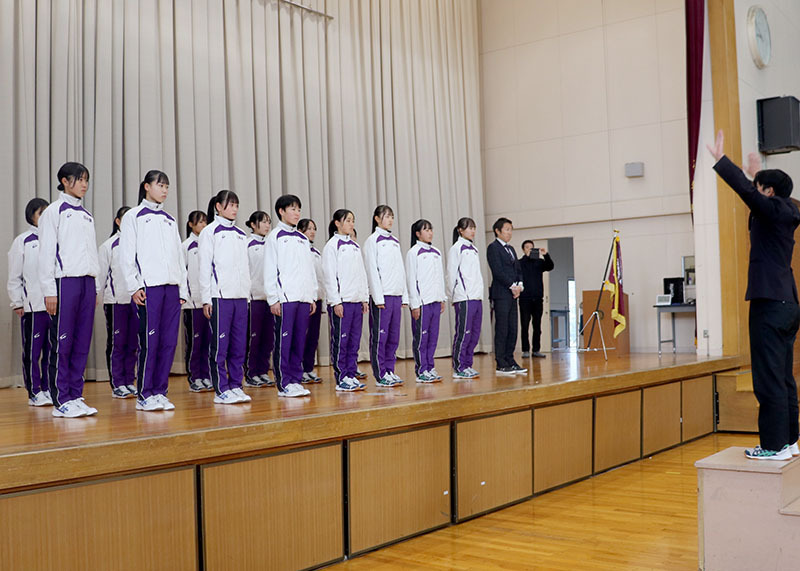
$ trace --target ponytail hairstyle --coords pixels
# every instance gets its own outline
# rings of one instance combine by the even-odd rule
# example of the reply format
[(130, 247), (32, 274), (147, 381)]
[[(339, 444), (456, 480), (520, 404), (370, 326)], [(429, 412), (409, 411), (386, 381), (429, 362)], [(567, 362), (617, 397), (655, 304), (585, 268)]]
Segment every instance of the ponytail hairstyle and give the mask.
[(374, 211), (372, 219), (372, 231), (374, 232), (378, 225), (376, 218), (381, 219), (384, 215), (388, 214), (395, 215), (391, 207), (387, 205), (378, 205)]
[(465, 230), (471, 227), (475, 228), (477, 223), (471, 218), (467, 217), (463, 217), (458, 220), (457, 224), (453, 230), (453, 244), (455, 244), (460, 236), (459, 230)]
[(210, 199), (207, 212), (207, 218), (208, 224), (212, 223), (216, 215), (216, 205), (220, 205), (223, 209), (230, 204), (239, 204), (239, 199), (235, 192), (228, 190), (221, 190)]
[(34, 198), (29, 201), (26, 206), (25, 211), (25, 218), (29, 225), (33, 226), (34, 224), (33, 218), (37, 213), (41, 214), (41, 212), (50, 205), (45, 199), (39, 198)]
[(255, 232), (255, 227), (260, 223), (265, 221), (271, 224), (271, 220), (269, 214), (264, 211), (258, 210), (252, 213), (247, 221), (246, 220), (246, 225), (250, 228), (252, 232)]
[(85, 176), (88, 183), (89, 178), (89, 171), (83, 164), (76, 162), (67, 162), (60, 167), (57, 174), (57, 180), (58, 184), (57, 189), (64, 192), (65, 188), (61, 180), (65, 177), (70, 184), (74, 184), (74, 181), (82, 178)]
[(316, 231), (317, 228), (316, 223), (312, 220), (314, 219), (306, 218), (300, 220), (297, 225), (297, 229), (302, 233), (305, 234), (311, 224), (313, 224)]
[(420, 219), (411, 225), (411, 248), (417, 243), (418, 239), (416, 233), (424, 229), (432, 228), (431, 222), (425, 219)]
[(140, 183), (138, 201), (140, 204), (146, 197), (146, 193), (145, 184), (164, 184), (169, 185), (169, 178), (164, 172), (157, 170), (151, 170), (146, 173), (143, 181)]
[(113, 223), (112, 231), (110, 235), (111, 236), (120, 231), (120, 227), (117, 222), (118, 218), (121, 222), (122, 217), (130, 210), (130, 206), (121, 206), (117, 211)]
[(345, 209), (337, 209), (333, 214), (331, 222), (329, 223), (328, 230), (329, 238), (333, 237), (337, 230), (335, 222), (343, 223), (348, 215), (354, 215), (352, 211)]
[(199, 210), (195, 210), (190, 212), (187, 218), (186, 229), (186, 234), (187, 238), (192, 235), (192, 230), (191, 225), (195, 225), (198, 223), (207, 219), (206, 213)]

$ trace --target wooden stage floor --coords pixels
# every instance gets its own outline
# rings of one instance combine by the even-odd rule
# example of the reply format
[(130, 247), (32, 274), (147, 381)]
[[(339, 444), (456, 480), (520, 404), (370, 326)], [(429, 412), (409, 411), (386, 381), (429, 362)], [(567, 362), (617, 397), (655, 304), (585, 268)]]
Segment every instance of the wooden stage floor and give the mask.
[(710, 374), (739, 366), (739, 357), (707, 358), (689, 354), (670, 355), (640, 354), (603, 359), (602, 354), (561, 352), (525, 362), (531, 368), (525, 376), (496, 377), (492, 355), (477, 356), (475, 365), (482, 377), (472, 380), (452, 380), (450, 359), (436, 359), (437, 369), (446, 374), (442, 383), (419, 385), (413, 379), (413, 360), (399, 360), (397, 370), (407, 383), (397, 388), (377, 388), (370, 375), (367, 392), (336, 393), (330, 367), (320, 367), (318, 373), (325, 379), (322, 384), (310, 386), (311, 396), (298, 399), (279, 399), (274, 388), (248, 389), (253, 402), (239, 405), (215, 405), (212, 401), (213, 393), (190, 393), (184, 376), (171, 378), (169, 396), (177, 408), (170, 412), (136, 412), (134, 399), (112, 399), (107, 382), (87, 383), (84, 393), (87, 402), (100, 410), (98, 416), (78, 419), (53, 418), (50, 407), (29, 408), (23, 388), (0, 391), (0, 460), (5, 468), (0, 474), (0, 490), (9, 491), (97, 477), (252, 455), (265, 451), (316, 443), (551, 403)]

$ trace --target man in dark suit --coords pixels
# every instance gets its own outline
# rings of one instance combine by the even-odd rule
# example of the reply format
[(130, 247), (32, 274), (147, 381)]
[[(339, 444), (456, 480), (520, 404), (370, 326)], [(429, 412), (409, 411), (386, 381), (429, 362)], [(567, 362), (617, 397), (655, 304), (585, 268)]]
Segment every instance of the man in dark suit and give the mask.
[(493, 228), (496, 238), (487, 248), (487, 259), (492, 275), (492, 282), (490, 288), (490, 300), (493, 307), (495, 319), (495, 356), (497, 364), (496, 374), (509, 375), (527, 373), (527, 369), (520, 367), (514, 360), (513, 354), (517, 338), (517, 301), (522, 291), (522, 275), (515, 251), (510, 244), (513, 228), (511, 220), (504, 218), (500, 218), (494, 223)]
[(714, 146), (707, 147), (717, 161), (713, 169), (740, 197), (750, 210), (749, 224), (750, 250), (746, 299), (750, 301), (749, 326), (753, 388), (759, 404), (759, 427), (760, 445), (744, 452), (748, 458), (770, 460), (788, 460), (800, 453), (798, 446), (798, 394), (793, 372), (793, 346), (800, 322), (800, 310), (797, 291), (791, 265), (795, 231), (800, 223), (800, 212), (790, 198), (793, 185), (791, 178), (784, 172), (776, 169), (761, 170), (760, 157), (754, 153), (749, 154), (747, 173), (753, 177), (753, 183), (723, 152), (724, 135), (720, 130)]

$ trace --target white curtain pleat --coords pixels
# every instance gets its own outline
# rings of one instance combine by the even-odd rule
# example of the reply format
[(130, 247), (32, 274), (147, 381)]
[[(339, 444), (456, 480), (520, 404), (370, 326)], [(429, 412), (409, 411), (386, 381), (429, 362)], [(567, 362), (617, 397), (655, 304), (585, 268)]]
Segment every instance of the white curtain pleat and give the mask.
[[(390, 204), (396, 212), (395, 232), (406, 250), (411, 222), (423, 216), (435, 225), (435, 245), (447, 252), (453, 225), (461, 215), (483, 221), (480, 145), (477, 8), (475, 0), (304, 0), (311, 7), (334, 17), (329, 19), (275, 0), (0, 0), (0, 130), (0, 167), (14, 187), (1, 217), (6, 246), (25, 228), (24, 206), (33, 196), (56, 197), (55, 171), (68, 159), (85, 163), (92, 174), (86, 204), (96, 217), (98, 241), (108, 237), (117, 208), (137, 201), (139, 182), (148, 169), (164, 170), (172, 179), (167, 207), (183, 224), (190, 210), (205, 210), (212, 194), (226, 187), (240, 195), (240, 224), (256, 209), (271, 211), (280, 194), (295, 193), (303, 200), (303, 214), (317, 221), (317, 248), (324, 246), (331, 211), (344, 207), (355, 211), (360, 242), (371, 233), (371, 213), (378, 203)], [(14, 334), (1, 353), (0, 385), (19, 381), (19, 320), (4, 311), (0, 323)], [(88, 378), (107, 378), (104, 356), (105, 333), (102, 312), (98, 311)], [(442, 320), (438, 354), (450, 354), (452, 318), (449, 310)], [(410, 356), (409, 316), (404, 311), (400, 356)], [(323, 317), (319, 361), (327, 363), (327, 318)], [(491, 349), (487, 303), (482, 350)], [(483, 248), (482, 231), (475, 238)]]

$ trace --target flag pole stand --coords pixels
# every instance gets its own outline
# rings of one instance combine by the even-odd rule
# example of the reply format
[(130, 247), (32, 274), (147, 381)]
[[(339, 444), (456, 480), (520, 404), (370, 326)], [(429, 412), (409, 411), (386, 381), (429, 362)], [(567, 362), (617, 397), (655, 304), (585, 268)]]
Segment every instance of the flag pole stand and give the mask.
[(590, 348), (594, 333), (595, 325), (598, 325), (600, 333), (602, 348), (605, 360), (608, 361), (607, 351), (616, 349), (613, 347), (607, 347), (605, 343), (604, 337), (600, 323), (601, 315), (600, 317), (599, 307), (606, 283), (611, 260), (613, 254), (615, 241), (619, 233), (615, 229), (607, 260), (595, 309), (577, 335), (580, 337), (591, 322), (592, 326), (590, 330), (589, 338), (584, 348), (578, 348), (578, 352), (599, 351), (597, 348)]

